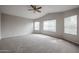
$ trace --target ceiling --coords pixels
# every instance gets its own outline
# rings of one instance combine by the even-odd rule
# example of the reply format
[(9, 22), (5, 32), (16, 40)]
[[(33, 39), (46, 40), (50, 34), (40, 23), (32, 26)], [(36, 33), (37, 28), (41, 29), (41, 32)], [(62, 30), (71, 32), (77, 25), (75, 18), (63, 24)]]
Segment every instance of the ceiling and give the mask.
[(27, 10), (32, 8), (28, 5), (2, 5), (4, 6), (0, 6), (0, 8), (2, 12), (3, 13), (7, 14), (12, 15), (23, 17), (31, 19), (36, 19), (41, 17), (47, 14), (48, 13), (53, 13), (62, 12), (72, 9), (79, 7), (78, 5), (39, 5), (42, 6), (42, 9), (39, 9), (43, 12), (39, 13), (38, 12), (34, 13), (33, 11), (29, 11)]

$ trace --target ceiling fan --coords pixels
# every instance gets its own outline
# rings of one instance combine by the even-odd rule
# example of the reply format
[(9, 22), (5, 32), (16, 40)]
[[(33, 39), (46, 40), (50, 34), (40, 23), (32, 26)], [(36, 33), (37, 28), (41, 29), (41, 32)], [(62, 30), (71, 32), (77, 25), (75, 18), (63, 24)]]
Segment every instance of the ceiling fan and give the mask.
[(41, 6), (39, 7), (36, 5), (29, 5), (33, 8), (28, 10), (31, 11), (33, 10), (35, 14), (36, 11), (37, 12), (41, 13), (40, 9), (43, 8)]

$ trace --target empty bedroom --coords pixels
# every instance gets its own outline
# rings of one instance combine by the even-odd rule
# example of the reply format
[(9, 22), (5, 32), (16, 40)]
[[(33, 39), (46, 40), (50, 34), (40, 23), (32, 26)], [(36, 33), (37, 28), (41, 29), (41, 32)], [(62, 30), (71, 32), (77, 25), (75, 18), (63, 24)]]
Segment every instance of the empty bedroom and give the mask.
[(79, 5), (0, 5), (0, 53), (79, 53)]

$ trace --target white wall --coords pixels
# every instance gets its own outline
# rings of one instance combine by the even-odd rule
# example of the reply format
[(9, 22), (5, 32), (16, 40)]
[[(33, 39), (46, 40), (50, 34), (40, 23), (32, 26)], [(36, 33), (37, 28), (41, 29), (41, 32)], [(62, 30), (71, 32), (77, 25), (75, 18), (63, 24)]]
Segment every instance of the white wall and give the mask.
[(1, 11), (0, 13), (0, 41), (1, 39)]
[[(34, 31), (34, 33), (38, 33), (46, 34), (51, 36), (65, 39), (79, 44), (79, 9), (78, 8), (76, 9), (70, 10), (65, 12), (59, 13), (52, 13), (48, 14), (45, 16), (35, 20), (36, 21), (40, 21), (41, 23), (41, 27), (39, 32), (38, 31)], [(74, 36), (76, 35), (72, 35), (66, 34), (64, 32), (64, 18), (69, 16), (76, 15), (74, 14), (78, 15), (78, 30), (77, 28), (78, 32), (78, 35)], [(42, 22), (46, 20), (54, 20), (52, 19), (56, 19), (57, 23), (56, 24), (56, 32), (51, 32), (43, 31), (43, 23)]]
[[(33, 31), (36, 33), (41, 33), (45, 34), (56, 37), (61, 38), (62, 38), (62, 36), (64, 31), (63, 26), (64, 28), (63, 21), (64, 23), (63, 16), (64, 18), (63, 13), (54, 13), (56, 14), (50, 13), (52, 14), (48, 14), (45, 16), (40, 18), (40, 19), (34, 21), (40, 21), (41, 22), (40, 26), (41, 25), (40, 31)], [(48, 20), (53, 20), (56, 19), (56, 32), (51, 32), (43, 31), (43, 21)], [(59, 24), (60, 24), (60, 25), (59, 26)]]
[(31, 34), (33, 30), (33, 21), (32, 23), (33, 20), (28, 19), (15, 16), (8, 15), (6, 14), (2, 14), (1, 19), (2, 20), (1, 23), (1, 28), (2, 32), (1, 30), (2, 34), (1, 32), (1, 37), (4, 38), (12, 37), (24, 35)]

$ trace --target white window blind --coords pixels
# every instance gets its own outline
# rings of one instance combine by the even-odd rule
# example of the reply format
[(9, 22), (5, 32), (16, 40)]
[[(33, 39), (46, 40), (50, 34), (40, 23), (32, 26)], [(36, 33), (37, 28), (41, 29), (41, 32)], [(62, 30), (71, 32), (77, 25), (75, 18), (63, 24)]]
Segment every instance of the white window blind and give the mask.
[(75, 35), (77, 35), (77, 15), (73, 15), (75, 16), (66, 17), (64, 20), (64, 33)]
[(49, 21), (44, 21), (43, 24), (43, 30), (47, 31), (51, 31), (56, 32), (56, 20), (47, 20)]
[(35, 22), (34, 26), (35, 30), (39, 30), (40, 26), (40, 22)]

